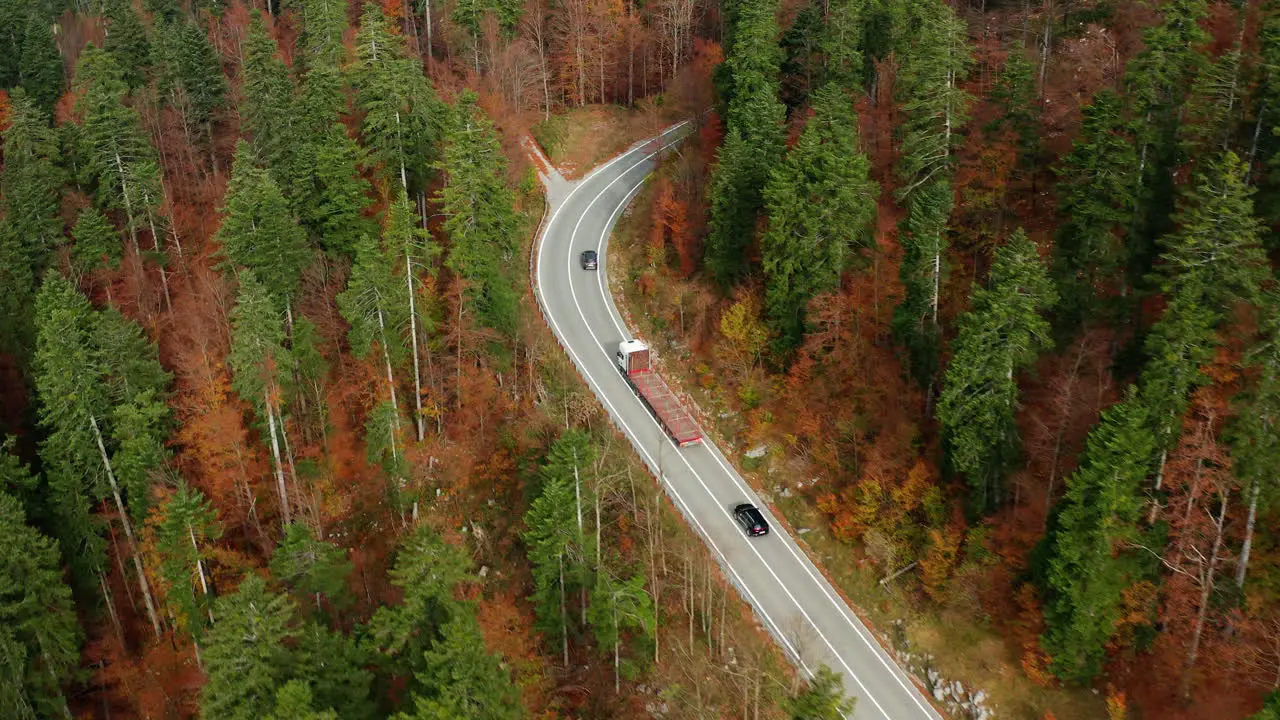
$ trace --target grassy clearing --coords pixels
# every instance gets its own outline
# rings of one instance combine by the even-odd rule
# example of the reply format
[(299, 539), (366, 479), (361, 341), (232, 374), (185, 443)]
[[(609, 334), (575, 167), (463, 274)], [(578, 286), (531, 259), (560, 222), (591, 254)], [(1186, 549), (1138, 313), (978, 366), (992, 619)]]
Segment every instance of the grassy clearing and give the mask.
[(531, 133), (549, 159), (563, 175), (569, 178), (580, 177), (601, 162), (624, 150), (635, 141), (654, 135), (664, 127), (678, 120), (678, 112), (673, 108), (655, 105), (652, 101), (645, 101), (634, 110), (618, 106), (602, 106), (596, 105), (571, 109), (534, 125)]

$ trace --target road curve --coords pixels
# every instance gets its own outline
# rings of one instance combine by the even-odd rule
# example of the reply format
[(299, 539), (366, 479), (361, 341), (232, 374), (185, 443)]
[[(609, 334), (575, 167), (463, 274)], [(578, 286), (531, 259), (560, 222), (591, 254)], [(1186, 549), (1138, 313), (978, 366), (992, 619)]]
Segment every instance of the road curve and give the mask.
[[(553, 332), (606, 410), (708, 545), (729, 578), (792, 661), (808, 674), (824, 663), (843, 675), (847, 692), (858, 699), (853, 716), (857, 720), (940, 720), (941, 716), (872, 635), (709, 439), (700, 446), (682, 449), (675, 446), (614, 366), (612, 356), (618, 342), (631, 336), (607, 289), (607, 241), (614, 223), (653, 169), (655, 152), (679, 141), (690, 125), (681, 122), (653, 139), (639, 143), (575, 183), (563, 181), (551, 171), (545, 178), (550, 212), (536, 244), (535, 296)], [(771, 521), (772, 535), (749, 540), (733, 520), (729, 508), (742, 501), (754, 502)], [(588, 248), (599, 252), (599, 271), (582, 271), (577, 256)]]

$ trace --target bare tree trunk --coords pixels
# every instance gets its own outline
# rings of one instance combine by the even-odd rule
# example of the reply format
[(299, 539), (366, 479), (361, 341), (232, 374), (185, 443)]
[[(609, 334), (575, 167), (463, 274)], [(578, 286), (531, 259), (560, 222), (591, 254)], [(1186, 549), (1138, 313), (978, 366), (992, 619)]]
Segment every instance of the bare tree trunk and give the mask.
[(1216, 572), (1224, 531), (1226, 510), (1228, 505), (1228, 492), (1223, 492), (1218, 515), (1214, 523), (1216, 532), (1207, 565), (1204, 570), (1197, 616), (1189, 646), (1181, 683), (1183, 698), (1189, 698), (1191, 673), (1197, 659), (1202, 634), (1210, 603), (1210, 596), (1214, 586)]
[(1046, 3), (1047, 14), (1041, 49), (1041, 61), (1039, 71), (1039, 90), (1042, 103), (1045, 97), (1046, 89), (1047, 68), (1052, 46), (1054, 24), (1056, 10), (1052, 0)]
[(117, 171), (120, 176), (121, 184), (121, 193), (127, 220), (130, 239), (135, 254), (140, 254), (140, 250), (138, 245), (136, 223), (129, 190), (129, 186), (126, 173), (123, 166), (123, 161), (118, 151), (114, 155)]
[(117, 613), (113, 596), (107, 583), (105, 575), (99, 569), (98, 577), (111, 624), (121, 647), (124, 647), (125, 642), (121, 622)]
[(265, 403), (268, 419), (272, 450), (276, 471), (278, 490), (280, 496), (283, 525), (287, 527), (292, 521), (282, 459), (278, 439), (276, 433), (276, 424), (275, 415), (269, 391), (264, 391), (265, 396)]
[(1083, 344), (1078, 347), (1072, 372), (1068, 380), (1066, 391), (1067, 395), (1062, 413), (1059, 417), (1059, 426), (1056, 435), (1051, 460), (1050, 469), (1045, 501), (1045, 515), (1042, 529), (1047, 527), (1048, 519), (1051, 506), (1063, 441), (1068, 423), (1067, 418), (1062, 416), (1069, 414), (1071, 401), (1084, 355)]
[(433, 55), (433, 30), (431, 8), (431, 0), (425, 0), (424, 5), (424, 14), (427, 48), (427, 56), (430, 57)]
[[(658, 576), (657, 567), (656, 550), (658, 541), (657, 534), (661, 532), (661, 521), (657, 514), (659, 506), (657, 495), (655, 493), (653, 506), (651, 512), (647, 513), (646, 522), (648, 529), (648, 549), (651, 584), (654, 601), (654, 665), (657, 666), (659, 662), (659, 620), (661, 604), (661, 589)], [(630, 467), (627, 471), (630, 475)]]
[(614, 667), (615, 695), (620, 692), (620, 655), (619, 651), (621, 638), (621, 634), (618, 621), (616, 606), (616, 598), (614, 599), (613, 620), (615, 631), (615, 639), (613, 651), (614, 661)]
[(1246, 173), (1244, 181), (1247, 186), (1251, 184), (1253, 168), (1259, 143), (1263, 122), (1263, 117), (1267, 108), (1265, 101), (1258, 111), (1258, 116), (1255, 126), (1247, 158), (1246, 169)]
[[(189, 537), (196, 555), (196, 567), (201, 586), (202, 592), (205, 596), (209, 596), (209, 590), (202, 562), (202, 560), (199, 555), (199, 548), (192, 528), (188, 524)], [(211, 609), (208, 612), (208, 617), (211, 623), (215, 621)]]
[(393, 425), (394, 433), (391, 440), (392, 459), (398, 459), (395, 434), (399, 432), (400, 428), (397, 396), (392, 368), (390, 360), (386, 337), (383, 313), (379, 307), (377, 315), (384, 358), (384, 362), (387, 378), (391, 404), (394, 412), (393, 417)]
[(1255, 527), (1257, 505), (1260, 492), (1260, 485), (1255, 481), (1250, 488), (1250, 494), (1249, 507), (1243, 544), (1237, 566), (1235, 581), (1238, 588), (1242, 588), (1244, 583), (1250, 558), (1252, 541)]
[(421, 376), (416, 317), (416, 306), (413, 282), (412, 265), (410, 256), (407, 251), (405, 256), (406, 268), (406, 279), (409, 299), (410, 323), (414, 368), (414, 380), (417, 438), (419, 442), (423, 442), (425, 435), (425, 419), (422, 408)]
[(567, 669), (569, 664), (568, 649), (567, 626), (567, 612), (566, 608), (563, 554), (563, 552), (558, 556), (559, 570), (559, 589), (561, 628), (563, 667)]
[[(585, 545), (585, 533), (582, 512), (581, 485), (575, 447), (574, 454), (575, 503), (576, 508), (578, 531), (578, 543)], [(580, 589), (580, 597), (581, 619), (584, 626), (587, 624), (587, 596), (584, 582), (584, 587)], [(583, 563), (585, 564), (586, 560), (584, 556)]]
[(1156, 520), (1158, 512), (1161, 507), (1157, 493), (1161, 490), (1163, 482), (1164, 470), (1167, 460), (1167, 449), (1161, 451), (1157, 472), (1154, 485), (1150, 511), (1147, 520), (1148, 524), (1153, 524)]
[(104, 467), (127, 540), (147, 612), (157, 638), (161, 637), (161, 627), (133, 531), (132, 524), (122, 500), (120, 492), (95, 415), (89, 415), (90, 425), (95, 437)]

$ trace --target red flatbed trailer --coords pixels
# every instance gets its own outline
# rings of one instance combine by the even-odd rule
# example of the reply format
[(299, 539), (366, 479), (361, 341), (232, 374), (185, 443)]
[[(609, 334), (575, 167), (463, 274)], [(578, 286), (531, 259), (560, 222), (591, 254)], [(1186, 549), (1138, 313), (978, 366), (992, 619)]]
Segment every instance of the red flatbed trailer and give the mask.
[(641, 343), (633, 340), (620, 343), (617, 359), (618, 365), (637, 392), (667, 431), (680, 447), (687, 447), (701, 443), (703, 435), (698, 425), (678, 397), (658, 374), (651, 369), (649, 361), (649, 350)]

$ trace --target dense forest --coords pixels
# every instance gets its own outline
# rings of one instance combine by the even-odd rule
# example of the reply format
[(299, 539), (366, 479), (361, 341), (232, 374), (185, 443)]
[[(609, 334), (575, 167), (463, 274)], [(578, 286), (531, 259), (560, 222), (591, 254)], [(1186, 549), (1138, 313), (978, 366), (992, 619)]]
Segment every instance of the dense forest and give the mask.
[[(1277, 85), (1280, 57), (1280, 6), (1269, 2), (941, 3), (848, 0), (826, 3), (742, 2), (728, 7), (714, 114), (680, 156), (667, 159), (615, 253), (627, 268), (614, 293), (625, 293), (644, 332), (657, 337), (711, 424), (745, 454), (743, 466), (794, 525), (824, 525), (811, 539), (852, 597), (902, 619), (945, 674), (984, 684), (1008, 717), (1237, 718), (1280, 714), (1277, 625), (1276, 525), (1278, 310), (1273, 257), (1280, 226)], [(1070, 688), (1091, 688), (1107, 701), (1091, 704)]]
[(1280, 291), (1274, 279), (1280, 217), (1280, 2), (938, 0), (450, 0), (0, 0), (0, 672), (0, 714), (6, 718), (111, 717), (304, 718), (729, 717), (836, 719), (846, 707), (836, 675), (797, 676), (597, 403), (544, 327), (524, 270), (545, 204), (527, 139), (572, 173), (677, 119), (692, 118), (697, 130), (662, 161), (610, 248), (615, 293), (714, 435), (885, 637), (928, 653), (943, 673), (989, 695), (998, 718), (1280, 718), (1280, 683)]

